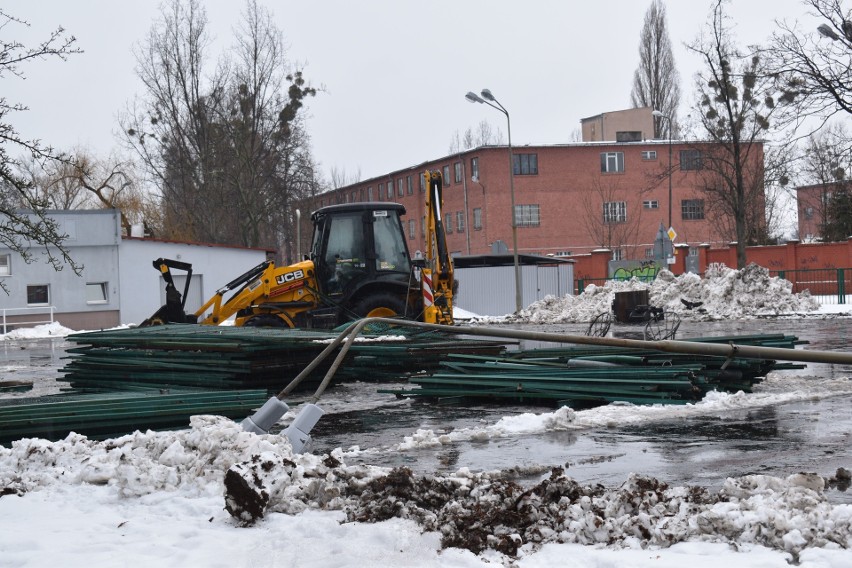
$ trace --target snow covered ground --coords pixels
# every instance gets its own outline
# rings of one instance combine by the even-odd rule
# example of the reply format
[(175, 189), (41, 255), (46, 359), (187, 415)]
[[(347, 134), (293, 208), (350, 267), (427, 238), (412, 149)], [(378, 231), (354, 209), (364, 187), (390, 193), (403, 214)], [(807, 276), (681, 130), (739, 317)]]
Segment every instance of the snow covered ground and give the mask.
[[(542, 566), (702, 568), (785, 567), (793, 563), (808, 567), (837, 568), (852, 566), (852, 505), (829, 503), (823, 492), (824, 484), (846, 482), (844, 471), (825, 479), (814, 474), (794, 474), (784, 478), (756, 475), (728, 479), (719, 491), (688, 487), (671, 487), (636, 472), (618, 488), (576, 484), (563, 470), (544, 471), (537, 483), (522, 485), (508, 471), (476, 472), (463, 467), (448, 476), (424, 476), (367, 465), (347, 465), (347, 460), (379, 450), (372, 448), (339, 448), (326, 455), (293, 455), (287, 442), (275, 435), (259, 436), (242, 431), (237, 423), (220, 417), (197, 416), (188, 429), (175, 432), (139, 432), (108, 441), (93, 441), (74, 434), (56, 443), (30, 438), (0, 448), (0, 566), (221, 566), (226, 567), (325, 566)], [(852, 397), (852, 382), (846, 378), (803, 381), (795, 385), (769, 378), (754, 395), (713, 393), (698, 404), (677, 407), (616, 405), (576, 412), (567, 409), (505, 417), (497, 422), (446, 434), (418, 429), (383, 451), (399, 451), (409, 447), (450, 446), (460, 440), (482, 440), (567, 430), (582, 432), (614, 421), (635, 423), (834, 396)], [(681, 310), (680, 298), (703, 302), (704, 313), (694, 317), (838, 316), (850, 313), (845, 306), (819, 305), (810, 297), (792, 295), (782, 282), (761, 275), (722, 271), (705, 283), (665, 276), (650, 288), (651, 303)], [(590, 289), (580, 298), (548, 299), (505, 321), (553, 322), (578, 320), (609, 308), (613, 289)], [(0, 336), (6, 342), (65, 335), (71, 331), (54, 324)]]

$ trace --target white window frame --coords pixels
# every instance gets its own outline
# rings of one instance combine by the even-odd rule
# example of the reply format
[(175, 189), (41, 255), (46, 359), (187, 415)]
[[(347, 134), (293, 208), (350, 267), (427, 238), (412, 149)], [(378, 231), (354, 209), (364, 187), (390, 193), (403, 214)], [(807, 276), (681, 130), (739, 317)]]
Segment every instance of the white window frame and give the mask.
[(600, 154), (601, 158), (601, 173), (622, 173), (625, 171), (624, 158), (624, 152), (603, 152)]
[[(86, 302), (88, 305), (99, 304), (108, 304), (108, 282), (86, 282)], [(90, 294), (96, 290), (101, 290), (99, 295), (101, 299), (91, 299)]]
[[(27, 298), (27, 306), (33, 307), (50, 306), (50, 284), (30, 284), (26, 286)], [(37, 287), (44, 287), (47, 292), (47, 302), (38, 302), (30, 303), (29, 299), (30, 297), (30, 288), (34, 288)]]
[(687, 199), (681, 201), (681, 212), (682, 220), (701, 220), (705, 219), (705, 201), (702, 199)]
[(626, 201), (615, 201), (613, 202), (603, 202), (603, 222), (606, 224), (610, 224), (623, 223), (627, 221), (627, 216)]
[(0, 276), (11, 276), (12, 273), (11, 268), (11, 255), (6, 254), (4, 255), (0, 255)]
[(465, 225), (464, 212), (459, 210), (456, 214), (456, 222), (457, 232), (462, 233), (465, 231)]
[(473, 214), (474, 220), (473, 222), (475, 230), (482, 230), (482, 208), (473, 208)]
[(641, 157), (643, 161), (655, 161), (657, 158), (657, 154), (656, 150), (645, 150), (641, 152)]
[(644, 201), (643, 202), (643, 208), (646, 209), (650, 209), (655, 210), (659, 208), (659, 204), (658, 200), (646, 200)]
[(515, 205), (515, 219), (516, 227), (537, 227), (541, 225), (540, 204), (526, 204), (524, 205)]

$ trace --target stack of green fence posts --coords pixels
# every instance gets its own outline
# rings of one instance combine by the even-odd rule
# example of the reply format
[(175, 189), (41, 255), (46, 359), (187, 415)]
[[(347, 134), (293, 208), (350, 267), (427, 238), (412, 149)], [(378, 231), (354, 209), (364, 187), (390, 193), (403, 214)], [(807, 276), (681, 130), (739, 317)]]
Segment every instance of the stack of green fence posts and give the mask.
[(269, 398), (264, 390), (222, 391), (198, 391), (187, 390), (178, 392), (129, 392), (92, 395), (59, 395), (36, 398), (3, 400), (0, 406), (0, 443), (5, 444), (23, 437), (38, 437), (53, 440), (64, 439), (71, 431), (94, 438), (105, 438), (129, 433), (135, 430), (185, 428), (189, 425), (189, 417), (198, 414), (213, 414), (239, 419), (250, 415), (252, 410), (262, 405)]
[[(619, 401), (637, 404), (681, 404), (698, 401), (710, 390), (750, 392), (770, 370), (803, 368), (798, 365), (767, 360), (672, 354), (658, 351), (592, 346), (577, 346), (514, 351), (500, 358), (457, 355), (442, 363), (442, 369), (429, 375), (409, 379), (417, 388), (379, 390), (402, 397), (418, 397), (447, 400), (484, 399), (509, 403), (520, 402), (540, 402), (577, 407), (587, 407)], [(797, 338), (783, 335), (698, 338), (691, 341), (730, 343), (789, 348), (801, 343)]]
[[(195, 325), (168, 325), (72, 334), (67, 339), (76, 345), (66, 351), (68, 361), (61, 371), (69, 386), (62, 394), (37, 398), (0, 400), (0, 444), (26, 437), (64, 438), (71, 431), (95, 437), (108, 437), (138, 430), (186, 427), (193, 414), (215, 414), (236, 418), (247, 416), (304, 369), (340, 332), (261, 328), (218, 327)], [(437, 333), (400, 332), (389, 328), (374, 328), (354, 344), (336, 380), (355, 379), (364, 380), (401, 379), (413, 373), (437, 369), (439, 361), (451, 352), (496, 355), (503, 351), (504, 342), (465, 340)], [(335, 357), (330, 357), (301, 386), (309, 388), (322, 378)]]
[[(73, 389), (94, 392), (153, 388), (266, 389), (271, 393), (281, 390), (317, 356), (338, 333), (292, 329), (221, 327), (179, 324), (69, 335), (68, 339), (79, 346), (67, 350), (70, 360), (61, 371)], [(402, 379), (409, 374), (437, 368), (438, 363), (450, 353), (500, 353), (505, 343), (479, 340), (466, 340), (433, 332), (421, 333), (389, 329), (370, 332), (354, 343), (336, 379), (380, 380), (387, 378)], [(335, 357), (328, 357), (301, 386), (310, 389), (323, 376)]]

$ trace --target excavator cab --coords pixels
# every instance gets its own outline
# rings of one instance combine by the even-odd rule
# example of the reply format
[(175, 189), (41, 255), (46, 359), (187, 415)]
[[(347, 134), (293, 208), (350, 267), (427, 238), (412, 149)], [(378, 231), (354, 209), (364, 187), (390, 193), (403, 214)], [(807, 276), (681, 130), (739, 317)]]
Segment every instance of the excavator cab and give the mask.
[(329, 305), (337, 306), (347, 312), (341, 319), (347, 319), (345, 315), (360, 317), (382, 315), (412, 315), (411, 300), (416, 299), (417, 287), (412, 275), (412, 268), (400, 216), (405, 213), (404, 206), (394, 203), (353, 203), (325, 207), (313, 213), (314, 234), (311, 258), (315, 265), (318, 284)]

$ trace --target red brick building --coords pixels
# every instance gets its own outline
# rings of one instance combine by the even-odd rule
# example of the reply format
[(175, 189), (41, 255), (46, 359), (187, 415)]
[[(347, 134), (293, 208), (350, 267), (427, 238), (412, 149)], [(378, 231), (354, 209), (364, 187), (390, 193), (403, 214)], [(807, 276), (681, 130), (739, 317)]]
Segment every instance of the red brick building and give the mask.
[[(561, 145), (513, 146), (515, 210), (519, 253), (569, 256), (607, 247), (615, 259), (640, 259), (653, 257), (653, 244), (661, 223), (668, 228), (671, 205), (671, 224), (676, 233), (675, 244), (727, 245), (733, 238), (719, 228), (726, 225), (710, 218), (710, 210), (700, 190), (702, 171), (702, 148), (708, 143), (656, 140), (635, 142), (589, 142)], [(444, 217), (450, 251), (457, 254), (480, 254), (512, 250), (511, 201), (508, 146), (500, 145), (475, 148), (369, 179), (316, 196), (305, 207), (310, 211), (326, 205), (358, 201), (393, 201), (405, 205), (410, 251), (423, 250), (424, 187), (422, 173), (427, 170), (441, 170), (444, 180)], [(311, 241), (307, 226), (301, 242)], [(762, 145), (756, 157), (762, 160)]]
[(813, 242), (822, 239), (822, 230), (828, 205), (837, 184), (816, 184), (796, 188), (798, 216), (798, 237), (801, 242)]

